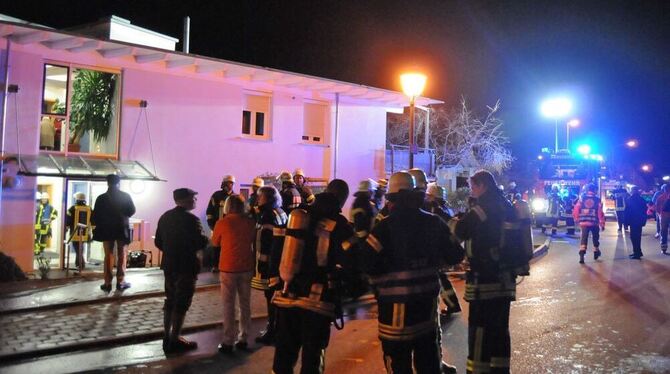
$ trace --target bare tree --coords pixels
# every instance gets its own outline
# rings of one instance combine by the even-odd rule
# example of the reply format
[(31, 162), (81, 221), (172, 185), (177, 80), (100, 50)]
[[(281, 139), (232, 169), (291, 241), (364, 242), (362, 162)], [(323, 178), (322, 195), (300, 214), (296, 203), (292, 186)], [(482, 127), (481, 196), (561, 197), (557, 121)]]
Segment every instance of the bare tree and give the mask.
[[(488, 113), (482, 118), (478, 118), (467, 106), (466, 100), (462, 98), (460, 108), (450, 111), (443, 107), (430, 108), (430, 130), (429, 147), (436, 149), (436, 166), (449, 165), (454, 165), (463, 160), (474, 160), (482, 167), (491, 171), (499, 173), (510, 167), (513, 160), (510, 150), (506, 147), (510, 142), (501, 129), (503, 122), (497, 115), (500, 108), (500, 100), (492, 107), (487, 106)], [(389, 116), (387, 128), (387, 144), (408, 145), (408, 119), (406, 115)], [(415, 139), (421, 145), (424, 137), (426, 117), (424, 111), (417, 111)]]

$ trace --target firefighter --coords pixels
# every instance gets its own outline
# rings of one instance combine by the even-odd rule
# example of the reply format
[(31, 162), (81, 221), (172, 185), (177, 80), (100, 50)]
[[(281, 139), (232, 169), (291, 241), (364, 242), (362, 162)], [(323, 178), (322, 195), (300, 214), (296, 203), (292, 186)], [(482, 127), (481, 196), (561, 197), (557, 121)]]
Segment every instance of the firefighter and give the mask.
[(436, 216), (421, 210), (413, 176), (407, 172), (397, 172), (392, 175), (389, 181), (387, 198), (390, 211), (389, 216), (374, 227), (363, 249), (366, 270), (376, 290), (375, 294), (378, 304), (378, 327), (387, 373), (411, 373), (413, 365), (418, 373), (456, 372), (454, 368), (441, 362), (440, 331), (437, 315), (437, 298), (440, 285), (437, 275), (440, 264), (457, 264), (463, 257), (463, 250), (451, 235), (446, 223)]
[[(221, 189), (216, 191), (211, 195), (206, 211), (206, 218), (208, 227), (213, 230), (217, 221), (224, 216), (223, 210), (226, 199), (233, 194), (233, 189), (236, 182), (235, 176), (231, 175), (225, 175), (222, 180), (221, 185)], [(220, 252), (220, 247), (210, 247), (211, 253), (210, 259), (211, 263), (211, 271), (215, 273), (219, 271), (218, 267)]]
[(551, 235), (556, 235), (557, 231), (558, 220), (561, 215), (561, 199), (559, 191), (559, 186), (555, 184), (551, 186), (551, 190), (547, 197), (547, 205), (546, 220), (544, 224), (542, 229), (542, 233), (546, 233), (546, 230), (551, 229)]
[(574, 195), (569, 189), (567, 193), (562, 199), (562, 216), (566, 223), (566, 234), (571, 236), (575, 235), (575, 221), (573, 215), (573, 210), (577, 199), (575, 195)]
[(626, 190), (620, 182), (615, 187), (611, 192), (609, 197), (615, 201), (615, 207), (618, 226), (617, 232), (622, 232), (622, 229), (629, 230), (629, 229), (625, 222), (625, 215), (626, 201), (630, 196)]
[[(447, 268), (442, 268), (439, 272), (440, 288), (440, 296), (446, 307), (440, 311), (441, 316), (445, 317), (449, 317), (453, 314), (461, 312), (461, 307), (457, 296), (455, 290), (448, 277)], [(446, 205), (444, 188), (435, 184), (430, 184), (427, 191), (426, 198), (426, 202), (423, 208), (427, 211), (436, 215), (443, 219), (446, 224), (453, 216)]]
[(57, 211), (49, 202), (49, 194), (45, 192), (39, 195), (39, 202), (36, 208), (35, 225), (35, 254), (39, 254), (43, 253), (47, 245), (48, 240), (52, 235), (51, 223), (56, 219), (58, 215)]
[(258, 196), (257, 234), (255, 243), (256, 263), (254, 274), (251, 284), (252, 288), (264, 292), (268, 313), (268, 321), (265, 330), (255, 339), (257, 343), (273, 344), (275, 339), (276, 325), (276, 308), (271, 302), (274, 292), (280, 285), (278, 274), (278, 262), (281, 257), (281, 252), (284, 241), (285, 231), (288, 218), (286, 214), (281, 208), (282, 202), (279, 192), (272, 186), (265, 186), (259, 189)]
[(71, 241), (76, 254), (75, 261), (75, 265), (80, 272), (84, 270), (85, 264), (83, 253), (83, 244), (90, 242), (91, 236), (91, 220), (92, 210), (86, 203), (86, 195), (81, 192), (74, 193), (75, 204), (68, 209), (65, 224), (69, 231), (70, 235), (69, 241)]
[(377, 185), (375, 181), (371, 179), (360, 181), (358, 190), (354, 195), (355, 199), (354, 199), (350, 213), (350, 220), (353, 224), (356, 235), (361, 241), (365, 240), (371, 229), (375, 218), (378, 212), (377, 211), (376, 205), (372, 199), (376, 189)]
[(287, 171), (283, 171), (277, 179), (281, 184), (281, 188), (280, 192), (282, 203), (282, 208), (288, 215), (293, 210), (301, 206), (302, 202), (302, 198), (299, 191), (296, 187), (291, 173)]
[(599, 247), (599, 238), (600, 230), (605, 230), (605, 219), (601, 199), (596, 196), (597, 188), (594, 184), (588, 184), (586, 193), (582, 195), (579, 201), (575, 206), (573, 214), (575, 220), (579, 222), (581, 233), (580, 251), (579, 252), (580, 259), (579, 263), (584, 265), (584, 257), (586, 253), (589, 234), (591, 232), (594, 249), (594, 260), (597, 260), (601, 255)]
[(297, 190), (300, 194), (303, 206), (310, 205), (314, 202), (315, 196), (312, 191), (310, 187), (306, 185), (306, 178), (303, 169), (298, 168), (294, 172), (293, 176), (293, 180)]
[(302, 348), (301, 373), (323, 373), (325, 366), (325, 350), (329, 341), (331, 323), (337, 319), (341, 320), (341, 308), (339, 302), (340, 289), (338, 280), (341, 267), (350, 262), (347, 257), (351, 256), (350, 246), (344, 245), (354, 238), (354, 232), (348, 221), (340, 212), (346, 201), (349, 193), (349, 188), (343, 180), (335, 179), (328, 184), (325, 192), (317, 195), (314, 203), (305, 210), (296, 208), (290, 215), (280, 265), (280, 275), (284, 285), (281, 291), (276, 292), (272, 302), (277, 306), (277, 326), (276, 345), (272, 372), (279, 374), (292, 373)]
[[(467, 373), (510, 373), (511, 344), (509, 326), (510, 303), (515, 299), (516, 283), (516, 272), (504, 265), (502, 260), (507, 254), (507, 246), (502, 239), (507, 237), (512, 239), (522, 235), (505, 235), (510, 220), (517, 216), (514, 208), (498, 189), (493, 175), (489, 171), (480, 170), (470, 178), (471, 194), (475, 199), (473, 207), (460, 219), (450, 221), (450, 225), (459, 239), (468, 241), (466, 248), (470, 269), (466, 275), (465, 300), (470, 303), (468, 322), (468, 350)], [(526, 248), (532, 255), (532, 248)]]
[(670, 225), (670, 210), (666, 209), (668, 206), (670, 199), (670, 185), (664, 183), (661, 187), (661, 194), (656, 198), (655, 205), (656, 214), (657, 214), (660, 221), (660, 238), (661, 252), (666, 255), (667, 252), (668, 244), (668, 228)]
[(377, 188), (375, 191), (373, 199), (374, 202), (378, 211), (382, 209), (383, 205), (383, 200), (386, 193), (388, 183), (387, 179), (383, 178), (381, 178), (377, 180)]
[(261, 177), (257, 177), (253, 179), (251, 186), (252, 192), (247, 200), (247, 210), (250, 217), (255, 220), (258, 213), (258, 190), (264, 186), (264, 181)]

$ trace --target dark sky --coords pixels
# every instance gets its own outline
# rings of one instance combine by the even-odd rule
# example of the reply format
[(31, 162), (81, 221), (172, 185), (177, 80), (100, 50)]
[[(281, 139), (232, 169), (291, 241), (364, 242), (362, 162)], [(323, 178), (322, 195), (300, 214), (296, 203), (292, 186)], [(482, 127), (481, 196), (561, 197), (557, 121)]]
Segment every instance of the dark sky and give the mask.
[[(522, 161), (535, 156), (542, 146), (553, 146), (553, 122), (541, 117), (538, 109), (542, 99), (554, 94), (568, 94), (576, 103), (575, 113), (582, 121), (582, 127), (571, 132), (572, 145), (588, 141), (596, 151), (606, 154), (621, 152), (635, 163), (652, 162), (658, 172), (670, 172), (670, 162), (665, 155), (670, 149), (670, 1), (475, 1), (469, 0), (387, 1), (289, 1), (162, 1), (146, 0), (124, 1), (8, 1), (0, 2), (1, 13), (59, 28), (74, 26), (113, 14), (130, 19), (134, 24), (181, 38), (182, 17), (191, 16), (191, 52), (211, 56), (374, 86), (399, 90), (398, 74), (407, 68), (419, 68), (430, 77), (425, 96), (443, 100), (450, 106), (457, 106), (460, 96), (465, 96), (476, 111), (483, 112), (486, 105), (502, 99), (502, 112), (515, 156)], [(623, 142), (632, 137), (640, 139), (641, 148), (633, 152), (623, 149)], [(565, 129), (561, 127), (559, 142), (563, 144)]]

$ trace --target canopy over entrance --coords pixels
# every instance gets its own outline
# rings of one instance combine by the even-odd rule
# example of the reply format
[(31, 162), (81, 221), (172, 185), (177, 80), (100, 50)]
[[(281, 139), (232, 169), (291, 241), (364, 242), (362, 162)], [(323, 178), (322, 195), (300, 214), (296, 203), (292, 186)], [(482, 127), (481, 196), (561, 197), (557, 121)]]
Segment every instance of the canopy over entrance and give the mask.
[(162, 180), (152, 173), (138, 161), (134, 161), (126, 160), (122, 161), (108, 158), (96, 158), (77, 155), (65, 155), (39, 154), (41, 155), (23, 156), (20, 159), (20, 166), (18, 174), (28, 176), (45, 176), (71, 178), (87, 180), (104, 180), (107, 175), (112, 174), (118, 175), (122, 179), (160, 181)]

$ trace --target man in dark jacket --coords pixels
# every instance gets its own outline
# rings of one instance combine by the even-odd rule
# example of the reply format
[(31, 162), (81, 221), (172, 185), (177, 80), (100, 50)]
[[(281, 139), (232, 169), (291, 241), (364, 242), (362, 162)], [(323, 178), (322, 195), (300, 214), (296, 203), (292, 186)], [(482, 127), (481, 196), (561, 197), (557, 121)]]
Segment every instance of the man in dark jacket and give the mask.
[(647, 206), (645, 200), (640, 195), (640, 188), (634, 185), (631, 189), (631, 194), (627, 199), (625, 203), (625, 226), (630, 227), (630, 236), (634, 253), (629, 256), (632, 259), (639, 259), (643, 256), (641, 248), (641, 243), (642, 229), (645, 225), (647, 220)]
[(201, 221), (189, 211), (195, 208), (197, 192), (186, 188), (174, 189), (173, 196), (176, 207), (164, 213), (159, 219), (155, 236), (155, 246), (164, 253), (161, 266), (164, 272), (165, 280), (164, 327), (163, 349), (167, 353), (174, 353), (197, 348), (197, 343), (188, 341), (180, 336), (186, 313), (190, 307), (200, 266), (196, 251), (204, 249), (208, 242), (208, 238), (203, 233)]
[(131, 243), (129, 219), (136, 211), (132, 199), (129, 194), (120, 190), (120, 177), (111, 173), (106, 178), (108, 185), (108, 190), (96, 199), (93, 213), (91, 217), (91, 224), (96, 227), (93, 232), (93, 239), (102, 242), (105, 254), (104, 265), (104, 284), (99, 287), (104, 291), (111, 292), (112, 270), (114, 262), (114, 250), (115, 244), (117, 249), (116, 274), (117, 281), (116, 286), (117, 290), (123, 290), (129, 288), (130, 284), (124, 281), (126, 262), (126, 246)]

